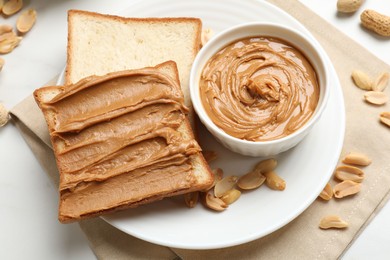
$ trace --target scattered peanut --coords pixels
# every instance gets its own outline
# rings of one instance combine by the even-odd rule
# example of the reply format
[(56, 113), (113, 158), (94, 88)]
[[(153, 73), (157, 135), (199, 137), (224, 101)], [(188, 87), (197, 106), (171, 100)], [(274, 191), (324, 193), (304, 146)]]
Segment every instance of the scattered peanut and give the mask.
[(347, 196), (353, 195), (361, 191), (361, 184), (353, 181), (347, 180), (344, 181), (336, 185), (335, 186), (333, 190), (334, 196), (337, 198), (343, 198)]
[(356, 86), (363, 90), (372, 90), (372, 87), (373, 83), (369, 76), (365, 73), (362, 71), (358, 70), (354, 70), (351, 75), (354, 82)]
[(23, 1), (21, 0), (10, 0), (5, 3), (4, 4), (2, 10), (3, 13), (8, 16), (12, 15), (18, 12), (23, 6)]
[(277, 160), (271, 158), (259, 162), (255, 167), (253, 171), (259, 172), (260, 173), (269, 172), (275, 169), (277, 165)]
[(343, 220), (338, 216), (334, 215), (330, 215), (321, 219), (319, 226), (322, 229), (327, 229), (334, 228), (341, 229), (346, 228), (348, 227), (348, 223)]
[(367, 10), (363, 11), (360, 17), (362, 25), (366, 28), (373, 31), (382, 36), (390, 36), (390, 17), (372, 10)]
[(5, 24), (1, 24), (0, 27), (0, 35), (4, 35), (3, 34), (11, 32), (13, 28), (12, 27), (12, 26)]
[(388, 98), (386, 94), (382, 92), (378, 91), (369, 91), (364, 94), (364, 96), (365, 100), (370, 103), (376, 105), (384, 105), (388, 100)]
[(214, 196), (218, 198), (219, 198), (226, 194), (229, 190), (233, 189), (237, 182), (238, 178), (239, 177), (233, 176), (229, 176), (225, 177), (216, 183), (214, 189)]
[(375, 81), (373, 85), (373, 90), (376, 91), (383, 91), (387, 86), (389, 81), (390, 75), (389, 73), (385, 72), (378, 76), (378, 77)]
[(329, 201), (333, 196), (333, 190), (330, 184), (331, 183), (327, 183), (326, 185), (320, 194), (319, 197), (327, 201)]
[(364, 178), (364, 172), (360, 169), (354, 166), (347, 165), (343, 165), (336, 168), (335, 175), (336, 178), (342, 181), (348, 180), (356, 182), (362, 182)]
[(286, 182), (279, 176), (273, 171), (269, 171), (262, 174), (266, 177), (266, 183), (269, 188), (276, 190), (284, 190), (286, 186)]
[(382, 112), (380, 115), (380, 120), (381, 122), (389, 127), (390, 127), (390, 112)]
[(240, 188), (244, 190), (248, 190), (255, 189), (259, 187), (263, 184), (266, 179), (266, 178), (264, 175), (257, 171), (252, 171), (240, 177), (237, 183), (237, 186)]
[(225, 210), (228, 206), (224, 201), (219, 198), (215, 197), (209, 190), (209, 192), (203, 193), (201, 193), (202, 197), (202, 203), (207, 207), (216, 211), (221, 211)]
[(5, 33), (1, 35), (0, 36), (0, 54), (5, 54), (11, 52), (14, 48), (18, 46), (22, 38), (22, 37), (17, 36), (12, 30), (11, 32)]
[(214, 151), (203, 151), (202, 153), (205, 159), (208, 163), (215, 160), (216, 158), (217, 160), (217, 153)]
[(338, 0), (337, 3), (337, 10), (340, 12), (347, 13), (351, 13), (356, 11), (360, 8), (364, 1), (362, 0)]
[(16, 27), (19, 32), (22, 33), (26, 33), (31, 29), (34, 24), (36, 20), (36, 11), (33, 9), (29, 9), (25, 11), (18, 17), (16, 24)]
[(363, 166), (367, 166), (367, 165), (371, 164), (372, 160), (366, 155), (361, 153), (353, 152), (352, 152), (348, 154), (343, 158), (342, 162), (347, 164), (351, 164)]
[(232, 204), (233, 203), (238, 200), (241, 195), (241, 192), (238, 190), (233, 188), (233, 189), (230, 190), (220, 198), (223, 201), (228, 205)]
[(0, 103), (0, 127), (4, 126), (8, 122), (10, 118), (8, 110), (4, 107), (4, 105)]
[(192, 192), (184, 194), (184, 196), (185, 204), (190, 208), (192, 208), (196, 206), (198, 202), (199, 194), (199, 192), (195, 191), (197, 192)]

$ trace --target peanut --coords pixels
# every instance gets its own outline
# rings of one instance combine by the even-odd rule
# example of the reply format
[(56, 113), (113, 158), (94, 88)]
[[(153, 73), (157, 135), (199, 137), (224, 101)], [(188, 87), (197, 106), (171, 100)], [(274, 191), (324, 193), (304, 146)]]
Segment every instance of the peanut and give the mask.
[(347, 180), (344, 181), (336, 185), (333, 190), (335, 198), (343, 198), (347, 196), (353, 195), (361, 191), (361, 184), (353, 181)]
[(382, 92), (378, 91), (369, 91), (364, 94), (364, 96), (365, 100), (370, 103), (376, 105), (381, 106), (379, 105), (384, 105), (388, 100), (388, 98), (386, 94)]
[(224, 201), (219, 198), (215, 197), (209, 190), (209, 192), (203, 193), (201, 193), (202, 197), (202, 203), (207, 207), (216, 211), (221, 211), (225, 210), (228, 206)]
[(11, 32), (13, 28), (12, 27), (12, 26), (5, 24), (1, 24), (0, 27), (0, 35), (4, 35), (3, 34)]
[(331, 183), (327, 183), (326, 185), (320, 194), (319, 197), (327, 201), (329, 201), (333, 196), (333, 190), (330, 184)]
[(355, 152), (352, 152), (348, 154), (343, 158), (342, 162), (347, 164), (351, 164), (363, 166), (367, 166), (368, 165), (373, 161), (364, 154)]
[(259, 187), (263, 184), (266, 179), (266, 177), (262, 174), (260, 172), (254, 171), (252, 171), (240, 177), (237, 183), (237, 186), (242, 189), (244, 190), (248, 190), (255, 189)]
[(259, 162), (255, 167), (253, 171), (256, 171), (260, 173), (269, 172), (275, 169), (277, 165), (277, 161), (275, 159), (271, 158)]
[(233, 176), (228, 176), (224, 178), (216, 183), (214, 189), (214, 196), (218, 198), (219, 198), (226, 194), (229, 190), (233, 189), (237, 182), (238, 178), (239, 177)]
[(346, 13), (351, 13), (357, 11), (363, 3), (365, 1), (361, 0), (338, 0), (337, 3), (337, 9), (339, 12)]
[(220, 198), (223, 201), (228, 205), (232, 204), (233, 203), (238, 200), (241, 195), (241, 192), (239, 190), (235, 189), (231, 189), (224, 195)]
[(268, 187), (274, 190), (284, 190), (286, 186), (286, 182), (278, 175), (273, 171), (263, 173), (263, 174), (266, 178), (266, 183)]
[(22, 33), (26, 33), (31, 29), (34, 24), (36, 20), (36, 11), (33, 9), (29, 9), (25, 11), (18, 17), (16, 24), (16, 27), (19, 32)]
[(372, 10), (366, 10), (364, 11), (363, 11), (360, 17), (362, 25), (366, 28), (377, 33), (378, 34), (382, 36), (390, 36), (390, 17)]
[(330, 215), (321, 219), (319, 226), (322, 229), (338, 228), (339, 229), (347, 228), (348, 227), (348, 223), (343, 220), (338, 216), (334, 215)]
[(390, 112), (382, 112), (380, 115), (380, 120), (381, 122), (389, 127), (390, 127)]
[(378, 76), (378, 77), (373, 85), (373, 90), (376, 91), (383, 91), (387, 86), (389, 81), (390, 75), (389, 73), (385, 72)]
[(372, 81), (369, 76), (365, 73), (359, 70), (354, 70), (351, 75), (354, 82), (356, 86), (363, 90), (372, 90), (372, 85), (373, 85)]
[(351, 180), (349, 181), (359, 182), (359, 183), (363, 181), (364, 177), (364, 172), (360, 169), (356, 167), (347, 165), (343, 165), (345, 166), (340, 166), (336, 168), (335, 175), (336, 178), (342, 181)]
[(23, 6), (23, 1), (21, 0), (8, 0), (3, 6), (2, 11), (5, 15), (9, 16), (14, 14), (20, 10)]
[(14, 48), (18, 46), (22, 38), (22, 37), (17, 36), (12, 30), (11, 32), (5, 33), (1, 35), (0, 36), (0, 54), (5, 54), (11, 52)]

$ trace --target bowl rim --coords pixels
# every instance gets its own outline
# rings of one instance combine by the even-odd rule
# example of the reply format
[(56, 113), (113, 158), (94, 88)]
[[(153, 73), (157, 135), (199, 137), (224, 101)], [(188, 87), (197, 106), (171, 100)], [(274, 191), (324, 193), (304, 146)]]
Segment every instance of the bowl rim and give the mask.
[[(326, 56), (321, 46), (314, 37), (309, 37), (298, 31), (293, 28), (281, 24), (270, 22), (249, 22), (233, 26), (220, 32), (208, 41), (200, 50), (196, 56), (192, 65), (190, 73), (190, 80), (189, 84), (191, 101), (195, 111), (201, 121), (208, 129), (211, 128), (213, 136), (215, 133), (230, 141), (253, 147), (264, 145), (276, 145), (295, 138), (310, 129), (319, 119), (327, 104), (330, 91), (330, 74), (329, 69), (326, 65)], [(257, 36), (266, 36), (278, 38), (285, 41), (302, 52), (312, 65), (314, 67), (313, 62), (308, 56), (305, 50), (303, 50), (287, 39), (281, 36), (276, 36), (264, 34), (254, 34), (250, 33), (246, 36), (244, 36), (233, 38), (228, 42), (218, 43), (220, 39), (233, 32), (244, 29), (246, 27), (263, 27), (273, 28), (277, 30), (288, 31), (298, 37), (300, 41), (302, 41), (309, 45), (318, 57), (317, 63), (324, 73), (322, 78), (324, 82), (324, 87), (320, 86), (324, 89), (323, 93), (319, 100), (321, 103), (316, 108), (313, 115), (310, 118), (304, 125), (289, 135), (277, 139), (260, 141), (252, 141), (238, 138), (230, 135), (216, 125), (207, 114), (202, 105), (199, 91), (199, 77), (197, 77), (198, 72), (203, 70), (203, 65), (202, 68), (198, 65), (209, 50), (211, 48), (217, 44), (216, 51), (212, 52), (211, 56), (207, 59), (205, 63), (210, 59), (210, 57), (226, 46), (235, 41), (246, 37)], [(314, 68), (316, 72), (318, 83), (319, 81), (319, 73), (316, 68)]]

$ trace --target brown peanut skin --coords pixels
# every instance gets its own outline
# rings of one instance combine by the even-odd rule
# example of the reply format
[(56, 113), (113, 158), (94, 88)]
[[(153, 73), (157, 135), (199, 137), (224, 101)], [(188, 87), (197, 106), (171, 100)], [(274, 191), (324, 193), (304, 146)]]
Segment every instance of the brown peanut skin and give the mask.
[(364, 11), (363, 11), (360, 17), (363, 26), (368, 29), (373, 31), (382, 36), (390, 36), (390, 16), (387, 16), (383, 14), (381, 14), (373, 10), (366, 10)]

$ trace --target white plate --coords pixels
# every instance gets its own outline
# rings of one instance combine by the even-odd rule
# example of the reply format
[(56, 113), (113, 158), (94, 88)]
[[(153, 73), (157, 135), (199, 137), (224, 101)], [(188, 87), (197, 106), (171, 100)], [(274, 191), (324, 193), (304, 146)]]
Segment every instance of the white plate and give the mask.
[[(289, 151), (277, 156), (278, 162), (277, 172), (286, 180), (287, 186), (284, 191), (272, 191), (266, 187), (250, 192), (244, 193), (238, 201), (230, 206), (226, 211), (220, 213), (209, 211), (199, 204), (196, 208), (192, 209), (187, 208), (181, 198), (173, 198), (117, 213), (104, 217), (107, 222), (119, 229), (131, 235), (150, 242), (171, 247), (191, 249), (207, 249), (227, 247), (251, 241), (264, 236), (284, 226), (304, 211), (316, 198), (330, 178), (341, 151), (344, 136), (345, 124), (345, 112), (341, 88), (333, 66), (328, 58), (328, 63), (332, 76), (331, 90), (328, 106), (317, 125), (313, 128), (312, 132), (296, 147)], [(138, 1), (122, 12), (121, 15), (143, 17), (190, 16), (202, 18), (204, 28), (212, 28), (216, 33), (236, 24), (253, 21), (264, 21), (280, 23), (294, 28), (309, 35), (308, 31), (297, 21), (285, 12), (264, 1), (248, 0), (244, 1), (226, 0), (189, 0), (185, 1), (173, 0), (158, 0), (154, 1)], [(249, 171), (260, 158), (243, 157), (227, 150), (217, 143), (205, 129), (201, 128), (200, 132), (201, 140), (201, 145), (204, 150), (215, 150), (220, 158), (211, 164), (212, 168), (219, 167), (225, 170), (225, 175), (241, 175)]]

